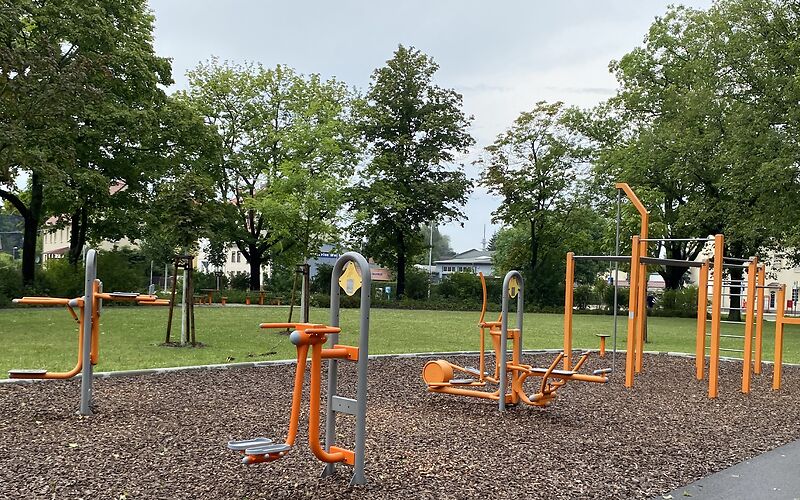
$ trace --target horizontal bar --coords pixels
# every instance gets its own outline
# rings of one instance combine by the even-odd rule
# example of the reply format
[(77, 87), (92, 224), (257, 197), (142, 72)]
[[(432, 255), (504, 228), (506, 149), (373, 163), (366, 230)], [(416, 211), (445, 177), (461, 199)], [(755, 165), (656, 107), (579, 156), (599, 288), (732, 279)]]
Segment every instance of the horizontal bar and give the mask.
[(780, 289), (780, 285), (756, 285), (756, 288), (763, 289), (773, 289), (777, 290)]
[(743, 339), (746, 337), (743, 335), (738, 335), (724, 334), (720, 334), (720, 337), (727, 338), (734, 338)]
[[(720, 320), (720, 323), (727, 324), (746, 324), (746, 322), (740, 321), (736, 321)], [(706, 319), (707, 322), (711, 322), (713, 320), (711, 319)]]
[(744, 350), (742, 349), (724, 348), (719, 348), (720, 351), (735, 352), (742, 352), (743, 354)]
[(739, 262), (743, 263), (748, 262), (755, 259), (755, 257), (746, 258), (737, 258), (733, 257), (723, 256), (723, 260), (725, 260), (733, 262)]
[(667, 259), (647, 257), (641, 257), (640, 262), (645, 264), (658, 265), (670, 266), (675, 267), (688, 267), (686, 268), (694, 267), (698, 268), (703, 266), (703, 263), (698, 261), (691, 261), (675, 259)]
[(631, 258), (630, 256), (598, 255), (574, 255), (573, 259), (577, 261), (580, 260), (594, 260), (614, 262), (629, 262)]
[[(747, 264), (739, 264), (727, 263), (723, 261), (723, 265), (721, 265), (725, 268), (746, 268), (750, 266)], [(709, 261), (710, 266), (711, 265), (715, 264), (714, 263), (713, 259)]]
[(800, 317), (784, 317), (782, 321), (783, 324), (791, 324), (800, 325)]
[(709, 239), (710, 238), (645, 238), (638, 240), (644, 242), (698, 242), (702, 241), (709, 242), (713, 242), (714, 240), (713, 238)]

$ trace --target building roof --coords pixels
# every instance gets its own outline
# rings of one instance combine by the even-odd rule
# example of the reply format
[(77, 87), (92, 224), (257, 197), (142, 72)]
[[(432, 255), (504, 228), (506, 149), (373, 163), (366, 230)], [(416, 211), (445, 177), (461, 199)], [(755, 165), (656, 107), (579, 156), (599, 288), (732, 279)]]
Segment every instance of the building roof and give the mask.
[(474, 249), (466, 251), (449, 258), (435, 261), (436, 264), (491, 264), (492, 260), (493, 251), (482, 251)]

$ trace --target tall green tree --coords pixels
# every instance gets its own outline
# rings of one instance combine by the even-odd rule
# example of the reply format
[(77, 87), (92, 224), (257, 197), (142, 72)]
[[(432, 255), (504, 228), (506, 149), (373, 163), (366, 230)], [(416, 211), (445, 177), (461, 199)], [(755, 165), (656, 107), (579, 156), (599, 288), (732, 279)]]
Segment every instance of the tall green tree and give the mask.
[(396, 269), (398, 297), (405, 292), (406, 268), (426, 244), (418, 228), (432, 220), (444, 222), (462, 217), (461, 208), (466, 201), (472, 185), (463, 172), (463, 165), (454, 165), (458, 153), (464, 153), (474, 142), (467, 130), (471, 120), (461, 110), (462, 96), (453, 90), (441, 88), (432, 82), (438, 66), (431, 58), (414, 48), (401, 45), (384, 67), (375, 70), (362, 111), (360, 127), (368, 144), (369, 161), (361, 173), (361, 179), (352, 190), (352, 207), (357, 213), (351, 230), (367, 242), (365, 250), (370, 256)]
[(305, 77), (284, 66), (267, 69), (257, 65), (234, 65), (213, 60), (189, 72), (190, 89), (180, 97), (193, 104), (218, 131), (222, 143), (216, 187), (218, 199), (227, 202), (225, 223), (216, 226), (213, 237), (218, 241), (233, 242), (250, 264), (250, 288), (256, 290), (260, 288), (260, 269), (267, 261), (310, 256), (338, 234), (333, 222), (343, 201), (342, 194), (358, 156), (350, 115), (350, 94), (344, 85), (334, 80), (323, 81), (316, 75)]
[(493, 144), (486, 148), (486, 154), (478, 163), (484, 166), (481, 182), (491, 193), (501, 197), (501, 204), (493, 214), (493, 220), (515, 229), (496, 241), (499, 248), (501, 240), (518, 242), (523, 240), (527, 241), (525, 271), (528, 283), (539, 292), (533, 299), (540, 302), (545, 301), (547, 287), (539, 287), (545, 276), (552, 275), (549, 263), (554, 258), (563, 259), (561, 242), (567, 231), (565, 226), (572, 223), (571, 213), (585, 201), (578, 197), (578, 172), (586, 154), (582, 138), (565, 125), (565, 108), (562, 102), (550, 103), (538, 102), (532, 111), (522, 113), (509, 129), (499, 135)]
[(430, 256), (432, 262), (451, 256), (455, 254), (450, 243), (450, 237), (441, 233), (437, 225), (423, 225), (420, 230), (420, 236), (425, 243), (423, 251), (415, 257), (416, 263), (427, 265)]
[[(706, 11), (675, 7), (653, 23), (642, 45), (611, 65), (621, 86), (616, 96), (596, 110), (592, 125), (584, 130), (599, 143), (595, 165), (601, 181), (627, 181), (651, 209), (652, 235), (677, 238), (725, 233), (727, 255), (743, 258), (782, 246), (793, 229), (792, 217), (799, 186), (795, 111), (780, 93), (763, 88), (785, 83), (788, 94), (796, 93), (797, 53), (778, 46), (798, 31), (797, 8), (789, 2), (752, 0), (719, 1)], [(668, 258), (695, 259), (700, 253), (703, 245), (672, 241), (662, 247)], [(680, 287), (684, 268), (660, 269), (668, 288)], [(741, 277), (741, 270), (731, 270), (733, 279)], [(739, 297), (732, 297), (732, 307), (736, 309)], [(663, 249), (652, 247), (651, 254)]]
[[(120, 150), (136, 145), (141, 127), (147, 127), (152, 108), (163, 102), (164, 92), (157, 86), (171, 83), (169, 61), (155, 55), (152, 46), (152, 17), (144, 0), (94, 0), (90, 1), (58, 0), (47, 2), (19, 0), (0, 5), (0, 146), (0, 197), (12, 204), (25, 220), (25, 235), (23, 257), (23, 280), (29, 284), (33, 282), (37, 233), (44, 216), (45, 196), (66, 199), (63, 190), (72, 188), (67, 181), (70, 177), (97, 187), (98, 179), (85, 171), (98, 169), (101, 163), (112, 169), (126, 166), (112, 166)], [(27, 187), (21, 191), (16, 186), (26, 177)], [(88, 218), (77, 213), (78, 223)]]

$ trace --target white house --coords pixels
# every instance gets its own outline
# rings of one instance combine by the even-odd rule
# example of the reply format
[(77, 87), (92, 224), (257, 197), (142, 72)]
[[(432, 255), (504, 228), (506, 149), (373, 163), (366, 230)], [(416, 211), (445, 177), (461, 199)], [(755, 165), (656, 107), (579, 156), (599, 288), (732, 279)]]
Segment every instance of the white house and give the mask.
[(447, 259), (439, 260), (435, 261), (435, 274), (440, 280), (450, 274), (458, 272), (467, 272), (475, 274), (482, 272), (485, 276), (489, 277), (493, 276), (492, 259), (493, 251), (481, 251), (472, 249)]

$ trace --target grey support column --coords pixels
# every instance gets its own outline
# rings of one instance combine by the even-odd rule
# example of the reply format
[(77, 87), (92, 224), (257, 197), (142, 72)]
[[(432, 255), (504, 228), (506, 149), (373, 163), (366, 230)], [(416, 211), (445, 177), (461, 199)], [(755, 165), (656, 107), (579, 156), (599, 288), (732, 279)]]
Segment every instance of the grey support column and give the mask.
[[(329, 452), (336, 439), (335, 422), (336, 412), (353, 414), (356, 418), (355, 441), (355, 464), (350, 486), (366, 484), (366, 478), (364, 474), (365, 458), (366, 419), (367, 397), (369, 319), (371, 299), (371, 272), (367, 260), (361, 255), (355, 252), (346, 252), (336, 262), (331, 275), (330, 326), (340, 326), (340, 289), (339, 280), (347, 263), (352, 261), (360, 268), (361, 282), (360, 322), (359, 337), (359, 355), (357, 368), (358, 376), (356, 397), (355, 401), (339, 397), (337, 391), (338, 359), (328, 359), (328, 388), (326, 398), (325, 450)], [(323, 472), (323, 477), (335, 474), (335, 464), (327, 464)], [(339, 334), (330, 334), (328, 348), (339, 342)]]
[(86, 267), (85, 276), (85, 288), (83, 318), (83, 342), (81, 355), (82, 359), (81, 391), (80, 412), (81, 415), (91, 415), (93, 368), (91, 361), (91, 357), (93, 314), (93, 300), (94, 282), (96, 278), (96, 251), (92, 249), (86, 253), (85, 263)]
[(518, 351), (514, 354), (521, 359), (523, 331), (524, 299), (524, 281), (521, 274), (517, 271), (513, 270), (507, 273), (504, 279), (503, 286), (501, 322), (501, 338), (500, 347), (501, 359), (499, 360), (500, 368), (499, 393), (500, 395), (498, 407), (500, 412), (505, 410), (505, 395), (507, 383), (507, 373), (506, 369), (507, 359), (508, 319), (509, 299), (510, 297), (509, 288), (512, 278), (517, 278), (519, 284), (519, 288), (517, 294), (517, 327), (519, 331)]

